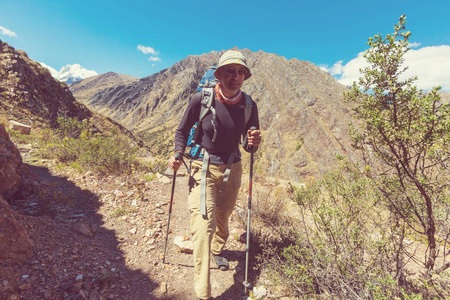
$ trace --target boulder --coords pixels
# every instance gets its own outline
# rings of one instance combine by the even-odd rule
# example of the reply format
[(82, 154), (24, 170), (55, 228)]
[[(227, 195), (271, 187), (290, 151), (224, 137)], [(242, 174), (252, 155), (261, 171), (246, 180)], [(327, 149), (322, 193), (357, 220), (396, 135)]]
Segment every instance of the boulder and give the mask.
[(9, 205), (4, 198), (0, 194), (0, 259), (13, 259), (26, 260), (32, 257), (33, 242), (28, 237), (27, 232), (23, 225), (18, 222), (14, 216)]
[(0, 195), (3, 195), (5, 199), (11, 198), (20, 188), (22, 184), (22, 179), (19, 174), (19, 170), (23, 168), (22, 159), (20, 153), (15, 146), (10, 140), (8, 135), (3, 125), (0, 123)]
[(27, 233), (23, 225), (18, 222), (14, 216), (9, 204), (6, 200), (12, 199), (18, 191), (23, 189), (23, 182), (27, 186), (32, 186), (31, 182), (34, 180), (26, 166), (22, 163), (22, 159), (20, 153), (10, 139), (3, 125), (0, 123), (0, 259), (14, 259), (25, 260), (31, 257), (32, 253), (33, 244), (27, 236)]
[(185, 235), (181, 236), (179, 236), (175, 237), (174, 242), (174, 244), (178, 247), (180, 252), (185, 253), (192, 254), (193, 252), (193, 243), (190, 239), (189, 241), (189, 237)]
[(31, 127), (27, 125), (20, 123), (16, 121), (10, 120), (9, 124), (9, 128), (16, 131), (20, 132), (22, 134), (29, 135), (31, 131)]

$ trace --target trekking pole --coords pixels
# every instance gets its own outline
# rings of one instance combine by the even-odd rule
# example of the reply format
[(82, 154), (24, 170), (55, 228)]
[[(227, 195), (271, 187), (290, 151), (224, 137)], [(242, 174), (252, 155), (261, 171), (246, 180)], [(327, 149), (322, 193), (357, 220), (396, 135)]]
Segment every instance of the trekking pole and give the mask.
[[(172, 212), (172, 208), (174, 193), (175, 183), (176, 179), (176, 175), (177, 171), (174, 171), (172, 185), (171, 195), (169, 207), (169, 213), (167, 227), (165, 241), (164, 253), (163, 258), (163, 263), (165, 263), (166, 247), (167, 247), (169, 230), (171, 214)], [(181, 153), (175, 153), (174, 155), (176, 160), (182, 159), (181, 157), (180, 159)]]
[[(252, 175), (253, 171), (254, 155), (254, 148), (253, 145), (250, 149), (251, 156), (250, 157), (250, 164), (249, 185), (248, 206), (248, 211), (247, 216), (248, 214), (247, 223), (247, 227), (246, 248), (246, 255), (245, 276), (244, 286), (245, 288), (245, 293), (246, 295), (248, 290), (251, 286), (251, 285), (248, 281), (248, 262), (249, 258), (250, 238), (250, 224), (251, 210), (252, 188)], [(257, 128), (253, 126), (249, 129), (252, 130), (256, 130)]]

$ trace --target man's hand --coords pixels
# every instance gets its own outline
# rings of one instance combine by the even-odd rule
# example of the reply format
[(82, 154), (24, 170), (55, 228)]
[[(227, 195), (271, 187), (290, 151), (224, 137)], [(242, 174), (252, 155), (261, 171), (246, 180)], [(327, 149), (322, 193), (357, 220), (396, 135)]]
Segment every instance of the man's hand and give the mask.
[(248, 142), (248, 146), (251, 147), (258, 147), (260, 144), (262, 136), (260, 130), (248, 130), (247, 132)]
[(169, 159), (168, 164), (170, 168), (174, 171), (177, 171), (181, 165), (182, 163), (181, 158), (180, 160), (180, 155), (176, 155), (179, 153), (177, 153)]

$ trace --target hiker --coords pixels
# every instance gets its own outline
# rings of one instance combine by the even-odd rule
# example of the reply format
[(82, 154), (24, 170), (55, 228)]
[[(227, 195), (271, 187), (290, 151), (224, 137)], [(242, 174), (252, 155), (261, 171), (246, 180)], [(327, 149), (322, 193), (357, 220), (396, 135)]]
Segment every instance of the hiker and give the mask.
[[(241, 87), (245, 80), (252, 77), (245, 58), (241, 52), (229, 50), (222, 55), (214, 73), (219, 82), (214, 88), (212, 105), (215, 110), (215, 118), (211, 112), (199, 121), (199, 116), (201, 108), (202, 92), (198, 92), (191, 98), (180, 124), (175, 133), (175, 154), (169, 159), (169, 167), (175, 171), (180, 167), (181, 161), (176, 158), (179, 154), (184, 152), (191, 128), (197, 122), (199, 131), (197, 141), (201, 146), (204, 156), (193, 160), (191, 164), (191, 172), (189, 180), (189, 188), (188, 205), (191, 217), (190, 224), (194, 247), (194, 277), (197, 299), (209, 299), (211, 295), (210, 272), (210, 254), (220, 269), (226, 271), (229, 267), (227, 259), (221, 255), (229, 234), (228, 227), (228, 219), (233, 211), (241, 184), (242, 168), (239, 146), (242, 135), (247, 135), (248, 143), (244, 149), (248, 152), (256, 150), (261, 142), (257, 105), (250, 97), (241, 91)], [(248, 119), (244, 113), (246, 101), (250, 102), (251, 108), (251, 113)], [(206, 183), (202, 192), (202, 172)], [(228, 178), (225, 187), (221, 186), (224, 178)], [(202, 193), (204, 198), (206, 203), (201, 203)], [(250, 127), (259, 128), (251, 131)]]

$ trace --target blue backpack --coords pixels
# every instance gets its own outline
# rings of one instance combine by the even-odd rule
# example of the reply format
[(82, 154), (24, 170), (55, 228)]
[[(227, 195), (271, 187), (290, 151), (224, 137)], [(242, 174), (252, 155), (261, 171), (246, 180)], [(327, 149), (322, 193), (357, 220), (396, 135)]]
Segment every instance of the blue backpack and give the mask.
[[(202, 92), (201, 109), (198, 121), (194, 125), (191, 129), (190, 132), (187, 143), (187, 147), (191, 148), (189, 155), (191, 159), (195, 159), (202, 156), (201, 151), (201, 147), (196, 141), (198, 134), (198, 124), (206, 115), (210, 110), (213, 116), (212, 123), (214, 130), (214, 134), (212, 140), (214, 142), (217, 134), (215, 125), (216, 113), (213, 105), (214, 91), (214, 87), (220, 82), (214, 75), (216, 68), (215, 64), (212, 66), (208, 67), (197, 88), (197, 92)], [(245, 106), (244, 110), (245, 118), (245, 125), (248, 121), (250, 119), (252, 106), (252, 100), (250, 96), (244, 93), (245, 97)]]
[(219, 81), (214, 75), (215, 69), (216, 71), (216, 65), (215, 65), (208, 67), (197, 88), (197, 92), (199, 92), (204, 88), (214, 88), (217, 83), (219, 83)]

